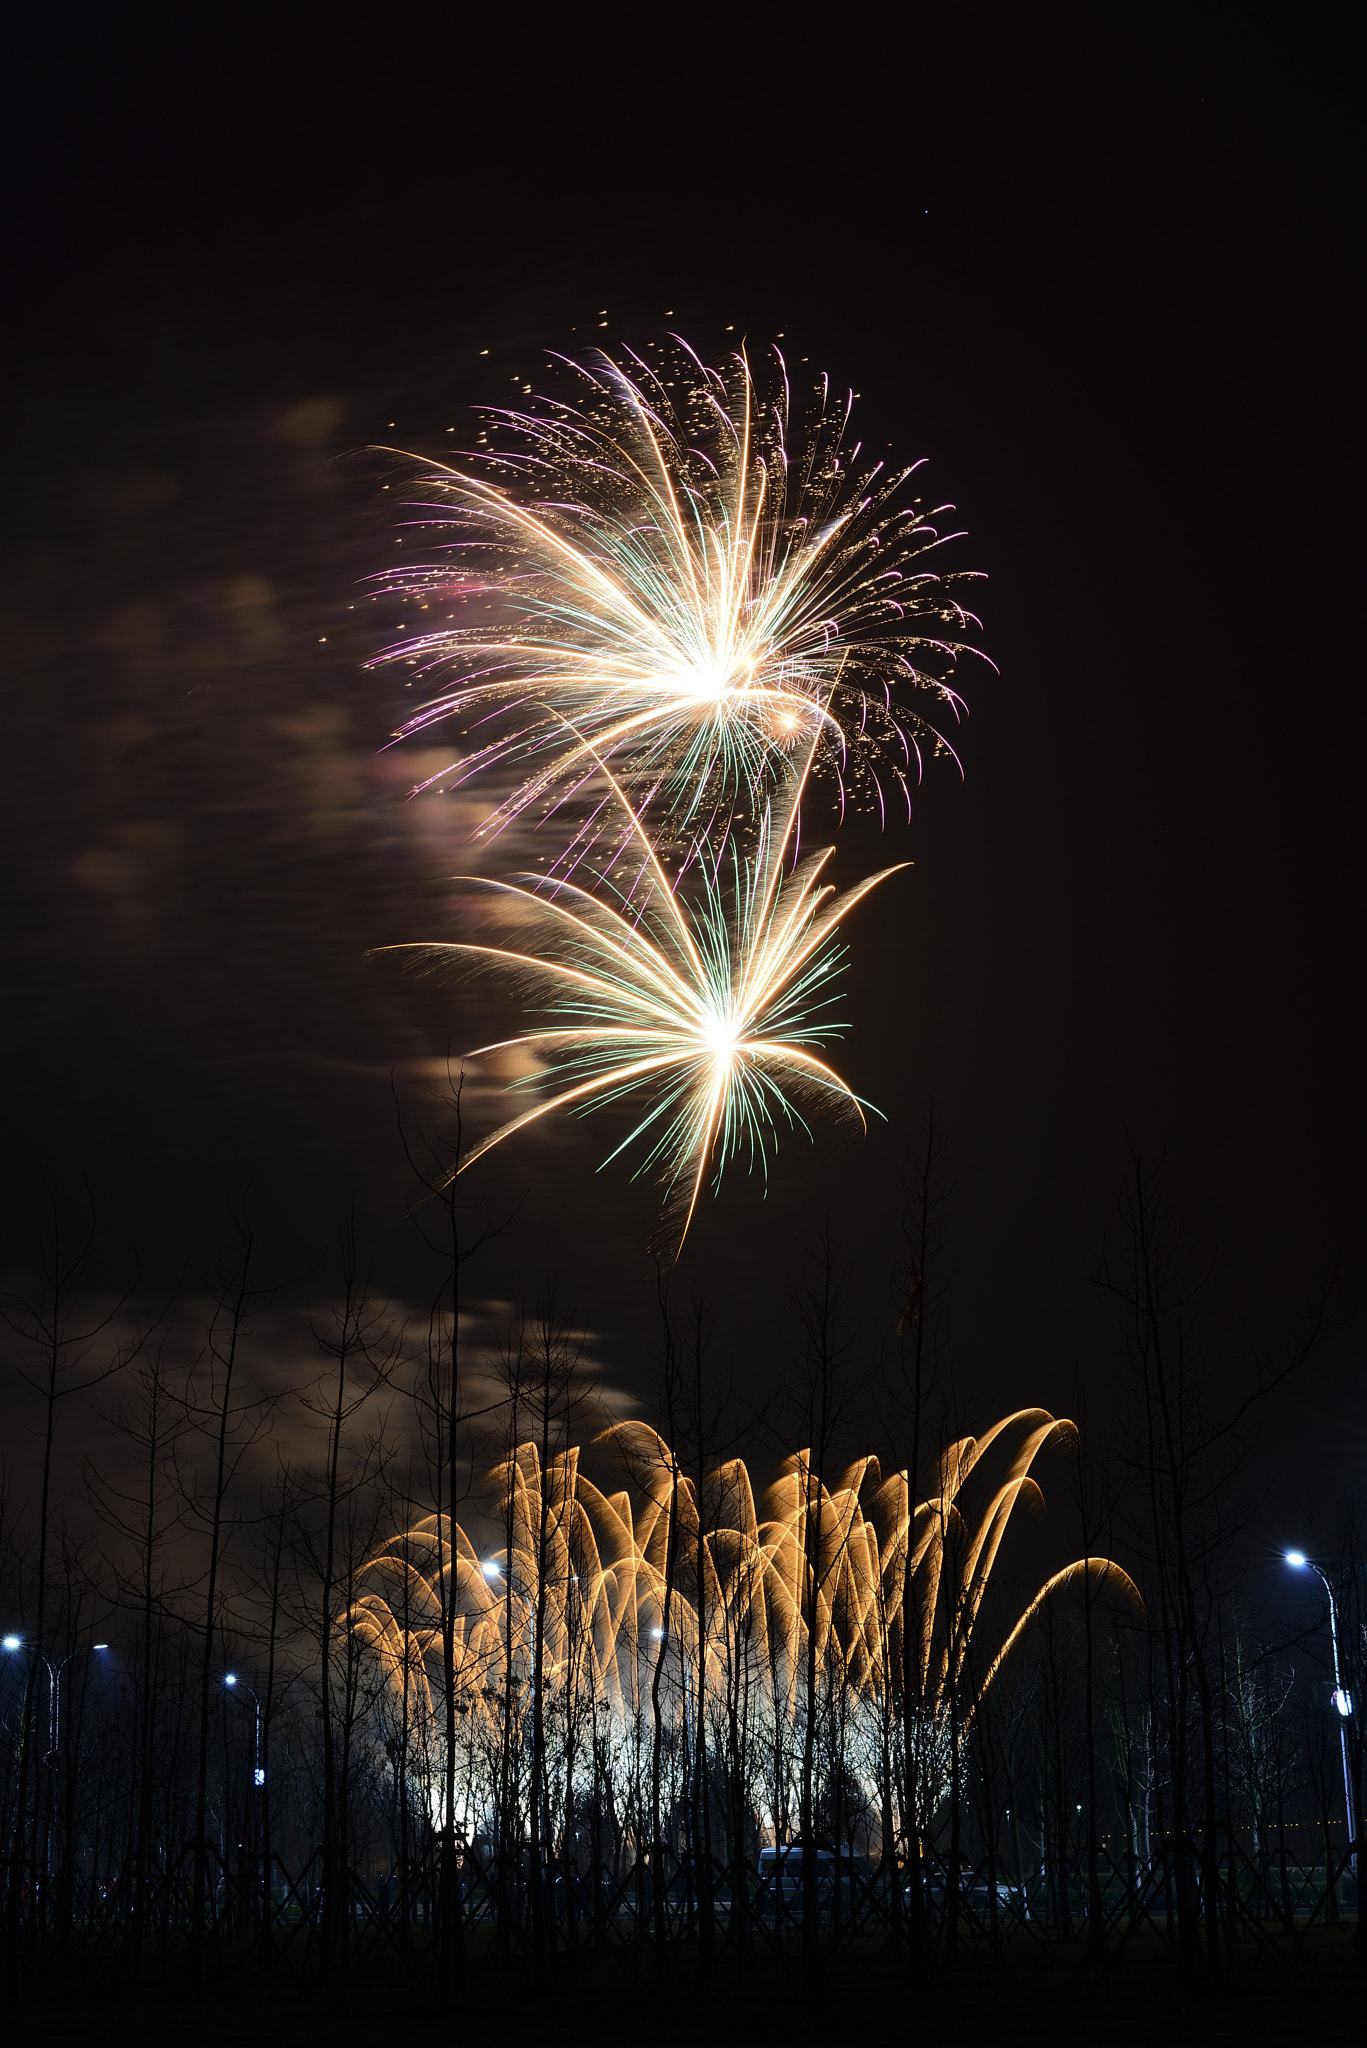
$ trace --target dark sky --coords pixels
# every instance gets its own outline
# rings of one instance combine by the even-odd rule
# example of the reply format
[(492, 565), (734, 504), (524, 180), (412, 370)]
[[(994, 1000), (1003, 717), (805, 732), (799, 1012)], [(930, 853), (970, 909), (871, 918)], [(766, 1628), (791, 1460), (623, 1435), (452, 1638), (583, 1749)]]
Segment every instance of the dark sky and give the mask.
[[(1364, 1265), (1362, 681), (1358, 639), (1361, 295), (1352, 60), (1338, 9), (1016, 7), (734, 13), (417, 9), (307, 14), (65, 12), (10, 54), (8, 533), (3, 554), (5, 1263), (22, 1276), (38, 1178), (96, 1189), (105, 1279), (135, 1234), (144, 1291), (201, 1281), (245, 1188), (280, 1272), (308, 1267), (353, 1194), (385, 1284), (416, 1300), (424, 1284), (403, 1211), (390, 1075), (418, 1114), (424, 1063), (488, 1034), (470, 993), (419, 986), (364, 956), (450, 918), (445, 878), (467, 863), (451, 813), (403, 802), (403, 768), (377, 752), (395, 717), (393, 680), (361, 670), (374, 638), (348, 606), (389, 545), (369, 441), (431, 439), (609, 314), (612, 341), (680, 328), (705, 351), (775, 336), (857, 390), (867, 439), (930, 462), (929, 489), (959, 506), (999, 680), (972, 675), (964, 779), (934, 766), (909, 832), (849, 831), (847, 860), (915, 860), (854, 925), (843, 1071), (890, 1119), (863, 1145), (786, 1146), (765, 1200), (737, 1177), (694, 1230), (683, 1277), (707, 1288), (722, 1356), (756, 1399), (784, 1372), (786, 1286), (828, 1213), (850, 1263), (865, 1357), (889, 1331), (904, 1155), (932, 1098), (948, 1148), (956, 1395), (969, 1421), (1030, 1400), (1069, 1408), (1078, 1374), (1103, 1413), (1120, 1354), (1091, 1280), (1134, 1145), (1160, 1153), (1205, 1286), (1202, 1339), (1221, 1385), (1282, 1344), (1334, 1266), (1336, 1333), (1275, 1418), (1267, 1469), (1308, 1507), (1360, 1471)], [(554, 1281), (619, 1386), (651, 1388), (650, 1189), (594, 1167), (606, 1146), (591, 1123), (495, 1157), (477, 1191), (494, 1215), (523, 1202), (471, 1284), (510, 1302)]]

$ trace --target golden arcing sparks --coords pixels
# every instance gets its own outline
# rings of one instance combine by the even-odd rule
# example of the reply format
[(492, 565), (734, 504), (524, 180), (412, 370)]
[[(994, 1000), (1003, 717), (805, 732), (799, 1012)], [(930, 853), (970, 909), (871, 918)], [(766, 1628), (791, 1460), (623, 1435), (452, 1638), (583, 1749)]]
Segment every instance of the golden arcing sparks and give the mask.
[[(927, 1812), (942, 1800), (978, 1712), (1009, 1653), (1048, 1597), (1087, 1575), (1138, 1605), (1130, 1577), (1110, 1560), (1089, 1556), (1052, 1575), (989, 1645), (979, 1642), (985, 1600), (1016, 1503), (1040, 1492), (1030, 1470), (1043, 1446), (1075, 1436), (1072, 1424), (1028, 1408), (943, 1451), (933, 1492), (917, 1502), (904, 1470), (883, 1474), (875, 1457), (860, 1458), (828, 1486), (801, 1451), (760, 1501), (743, 1461), (721, 1464), (698, 1490), (659, 1435), (640, 1421), (616, 1425), (602, 1442), (619, 1453), (635, 1480), (634, 1490), (603, 1491), (585, 1475), (577, 1448), (543, 1461), (529, 1442), (495, 1469), (496, 1513), (510, 1540), (495, 1553), (482, 1553), (459, 1524), (429, 1515), (384, 1545), (365, 1570), (370, 1582), (347, 1619), (432, 1727), (444, 1614), (454, 1607), (454, 1667), (468, 1826), (478, 1828), (496, 1799), (491, 1772), (500, 1718), (524, 1713), (533, 1680), (545, 1689), (561, 1772), (587, 1769), (583, 1727), (592, 1719), (595, 1744), (625, 1776), (638, 1759), (656, 1666), (668, 1661), (668, 1721), (673, 1736), (701, 1717), (719, 1729), (742, 1695), (755, 1753), (777, 1759), (795, 1754), (807, 1663), (815, 1655), (825, 1700), (839, 1699), (846, 1765), (875, 1809), (888, 1741), (914, 1739)], [(991, 1477), (992, 1452), (1005, 1466)]]

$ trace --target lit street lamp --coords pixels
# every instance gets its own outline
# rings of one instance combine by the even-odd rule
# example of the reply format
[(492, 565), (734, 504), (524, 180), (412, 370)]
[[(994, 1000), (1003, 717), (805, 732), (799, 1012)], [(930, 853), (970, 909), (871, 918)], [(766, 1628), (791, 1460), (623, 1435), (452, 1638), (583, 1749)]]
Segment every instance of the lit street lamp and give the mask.
[[(49, 1735), (48, 1756), (55, 1756), (59, 1747), (61, 1692), (61, 1679), (67, 1665), (81, 1651), (73, 1650), (55, 1663), (42, 1652), (37, 1653), (47, 1670), (49, 1678)], [(25, 1646), (22, 1636), (12, 1633), (0, 1638), (0, 1646), (9, 1654), (19, 1653)], [(102, 1642), (83, 1646), (86, 1655), (108, 1651), (109, 1644)]]
[(1336, 1598), (1331, 1581), (1322, 1568), (1301, 1551), (1291, 1550), (1284, 1554), (1286, 1563), (1296, 1570), (1310, 1569), (1320, 1578), (1328, 1596), (1334, 1681), (1331, 1701), (1338, 1716), (1345, 1797), (1346, 1820), (1354, 1875), (1357, 1871), (1356, 1837), (1357, 1833), (1347, 1739), (1347, 1722), (1354, 1710), (1351, 1693), (1343, 1685), (1339, 1657)]
[(239, 1681), (237, 1674), (231, 1672), (225, 1675), (224, 1684), (227, 1689), (236, 1689), (240, 1685), (243, 1692), (250, 1694), (254, 1707), (254, 1758), (253, 1781), (254, 1787), (259, 1790), (265, 1787), (266, 1773), (262, 1761), (262, 1705), (253, 1688)]
[(506, 1575), (503, 1567), (496, 1558), (490, 1557), (481, 1562), (481, 1573), (491, 1588), (501, 1581), (506, 1588), (509, 1600), (515, 1594), (527, 1611), (533, 1643), (536, 1635), (536, 1612), (535, 1605), (527, 1594), (515, 1586), (510, 1576)]

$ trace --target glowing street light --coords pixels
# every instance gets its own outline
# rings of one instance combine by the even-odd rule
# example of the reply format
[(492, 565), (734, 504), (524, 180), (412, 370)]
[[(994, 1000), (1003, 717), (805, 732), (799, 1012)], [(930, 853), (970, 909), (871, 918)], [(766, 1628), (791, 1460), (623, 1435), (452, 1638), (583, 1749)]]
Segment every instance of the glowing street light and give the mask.
[(528, 1595), (516, 1586), (497, 1559), (490, 1557), (481, 1562), (481, 1574), (490, 1585), (502, 1581), (506, 1589), (506, 1596), (510, 1606), (515, 1593), (526, 1611), (533, 1640), (535, 1641), (537, 1622), (536, 1607)]
[[(258, 1696), (252, 1687), (243, 1683), (241, 1690), (250, 1695), (254, 1706), (254, 1753), (253, 1784), (256, 1789), (265, 1788), (266, 1774), (262, 1761), (262, 1707)], [(236, 1689), (240, 1682), (236, 1673), (230, 1672), (224, 1675), (224, 1686), (228, 1689)]]
[[(61, 1679), (67, 1665), (81, 1651), (77, 1648), (55, 1662), (40, 1651), (36, 1652), (47, 1669), (49, 1680), (49, 1757), (55, 1756), (59, 1746), (61, 1690)], [(15, 1633), (9, 1633), (0, 1638), (0, 1646), (10, 1655), (25, 1649), (24, 1637)], [(101, 1642), (83, 1646), (86, 1655), (105, 1652), (109, 1649), (109, 1643)]]
[(1354, 1712), (1351, 1692), (1343, 1685), (1339, 1658), (1336, 1597), (1331, 1581), (1321, 1567), (1300, 1550), (1290, 1550), (1285, 1553), (1285, 1562), (1296, 1570), (1312, 1570), (1320, 1579), (1328, 1595), (1334, 1682), (1331, 1702), (1339, 1718), (1341, 1752), (1345, 1797), (1345, 1808), (1353, 1873), (1357, 1873), (1356, 1839), (1357, 1835), (1347, 1737), (1347, 1722)]

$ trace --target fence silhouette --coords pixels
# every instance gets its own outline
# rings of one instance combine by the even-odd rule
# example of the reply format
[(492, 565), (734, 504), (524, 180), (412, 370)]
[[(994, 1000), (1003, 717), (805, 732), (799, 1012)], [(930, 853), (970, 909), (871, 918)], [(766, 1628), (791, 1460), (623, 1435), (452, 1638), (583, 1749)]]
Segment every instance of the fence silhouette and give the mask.
[[(1068, 1967), (1083, 1941), (1089, 1953), (1114, 1962), (1134, 1940), (1175, 1949), (1183, 1910), (1209, 1920), (1198, 1859), (1187, 1852), (1186, 1884), (1179, 1882), (1180, 1853), (1170, 1843), (1146, 1865), (1083, 1853), (1017, 1875), (996, 1856), (957, 1868), (934, 1856), (922, 1863), (918, 1888), (907, 1868), (887, 1869), (828, 1852), (815, 1882), (804, 1888), (793, 1860), (766, 1867), (662, 1851), (621, 1866), (496, 1857), (486, 1844), (457, 1844), (455, 1902), (443, 1897), (444, 1846), (438, 1838), (409, 1863), (379, 1871), (338, 1870), (330, 1899), (318, 1850), (292, 1872), (279, 1855), (227, 1857), (213, 1844), (203, 1920), (196, 1926), (193, 1879), (194, 1845), (107, 1882), (22, 1880), (5, 1899), (12, 1936), (31, 1963), (93, 1961), (116, 1973), (174, 1961), (197, 1936), (219, 1962), (311, 1974), (353, 1956), (370, 1967), (420, 1965), (454, 1905), (454, 1942), (466, 1966), (527, 1961), (542, 1965), (579, 1953), (610, 1952), (629, 1968), (659, 1947), (781, 1962), (799, 1943), (814, 1942), (827, 1960), (842, 1954), (989, 1957), (1024, 1951)], [(1351, 1850), (1310, 1866), (1254, 1857), (1235, 1839), (1221, 1846), (1215, 1911), (1223, 1938), (1274, 1962), (1293, 1964), (1310, 1939), (1350, 1942), (1358, 1935), (1358, 1891)]]

